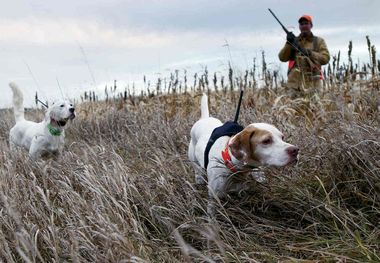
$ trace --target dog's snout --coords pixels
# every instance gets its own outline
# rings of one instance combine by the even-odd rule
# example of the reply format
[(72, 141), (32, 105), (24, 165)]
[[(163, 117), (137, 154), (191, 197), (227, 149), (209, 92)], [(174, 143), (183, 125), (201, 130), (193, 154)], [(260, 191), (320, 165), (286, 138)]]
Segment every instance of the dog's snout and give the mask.
[(297, 157), (299, 150), (300, 149), (296, 146), (291, 146), (286, 149), (286, 150), (288, 154), (292, 157)]
[(70, 113), (74, 113), (75, 109), (76, 108), (70, 108), (69, 111)]

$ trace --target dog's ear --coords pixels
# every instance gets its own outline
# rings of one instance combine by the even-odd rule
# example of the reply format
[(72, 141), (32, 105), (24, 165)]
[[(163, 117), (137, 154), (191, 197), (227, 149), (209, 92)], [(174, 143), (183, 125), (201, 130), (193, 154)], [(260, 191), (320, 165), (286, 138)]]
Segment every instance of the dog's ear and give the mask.
[(254, 148), (254, 146), (251, 141), (252, 138), (257, 130), (255, 127), (249, 126), (248, 126), (234, 137), (229, 145), (232, 155), (239, 160), (246, 163), (253, 159)]

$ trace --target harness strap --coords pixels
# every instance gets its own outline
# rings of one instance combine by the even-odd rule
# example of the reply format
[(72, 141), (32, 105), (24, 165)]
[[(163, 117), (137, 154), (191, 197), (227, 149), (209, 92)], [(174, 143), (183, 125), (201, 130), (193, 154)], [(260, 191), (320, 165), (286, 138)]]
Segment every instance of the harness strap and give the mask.
[(204, 167), (207, 171), (207, 167), (209, 162), (209, 153), (211, 148), (217, 139), (223, 136), (231, 136), (235, 135), (243, 130), (244, 128), (240, 125), (236, 123), (229, 121), (228, 121), (221, 126), (214, 129), (212, 133), (206, 146), (206, 148), (204, 154)]

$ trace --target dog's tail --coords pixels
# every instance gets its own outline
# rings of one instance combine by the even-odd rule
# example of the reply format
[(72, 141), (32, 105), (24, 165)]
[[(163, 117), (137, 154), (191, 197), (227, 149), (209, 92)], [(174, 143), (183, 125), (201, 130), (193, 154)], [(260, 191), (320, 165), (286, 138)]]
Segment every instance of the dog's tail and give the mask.
[(14, 114), (16, 122), (23, 120), (24, 120), (24, 114), (23, 99), (23, 95), (21, 91), (18, 87), (14, 82), (9, 83), (9, 85), (12, 90), (13, 94), (13, 100)]
[(201, 118), (208, 118), (209, 116), (208, 99), (207, 95), (204, 92), (201, 100)]

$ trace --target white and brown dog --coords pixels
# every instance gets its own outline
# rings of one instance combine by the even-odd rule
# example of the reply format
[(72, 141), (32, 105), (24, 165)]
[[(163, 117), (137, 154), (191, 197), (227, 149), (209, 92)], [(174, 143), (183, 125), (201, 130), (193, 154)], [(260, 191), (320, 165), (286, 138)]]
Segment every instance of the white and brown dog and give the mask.
[[(215, 118), (209, 116), (207, 97), (204, 93), (201, 102), (201, 118), (193, 126), (191, 130), (191, 139), (188, 151), (188, 156), (194, 167), (195, 171), (195, 179), (197, 184), (202, 184), (206, 183), (204, 173), (207, 169), (207, 178), (210, 198), (215, 195), (220, 198), (224, 197), (229, 190), (227, 182), (232, 175), (246, 174), (252, 172), (252, 168), (269, 165), (274, 166), (284, 166), (296, 162), (298, 157), (299, 148), (284, 141), (284, 136), (277, 128), (272, 125), (265, 123), (254, 123), (249, 125), (233, 136), (223, 136), (215, 140), (215, 141), (209, 150), (209, 154), (205, 156), (205, 150), (211, 135), (215, 128), (222, 126), (222, 122)], [(206, 169), (205, 165), (205, 159), (210, 159)]]
[(20, 146), (26, 148), (29, 152), (29, 156), (34, 160), (44, 156), (57, 156), (62, 151), (64, 143), (64, 130), (67, 126), (68, 121), (75, 118), (75, 110), (73, 106), (69, 101), (63, 100), (54, 102), (47, 110), (44, 120), (38, 123), (26, 120), (25, 120), (24, 116), (23, 97), (22, 93), (15, 83), (9, 83), (13, 93), (13, 105), (16, 124), (10, 131), (10, 145), (11, 149), (15, 149), (15, 146)]

